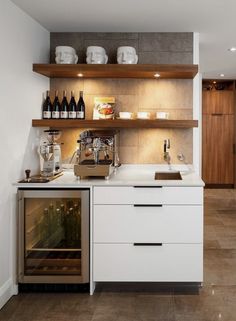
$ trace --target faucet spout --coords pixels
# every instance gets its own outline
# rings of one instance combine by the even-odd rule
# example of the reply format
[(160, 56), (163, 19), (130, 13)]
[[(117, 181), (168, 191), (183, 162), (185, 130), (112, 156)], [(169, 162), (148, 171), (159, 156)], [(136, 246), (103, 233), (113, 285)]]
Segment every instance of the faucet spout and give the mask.
[(164, 154), (163, 156), (165, 163), (166, 161), (169, 167), (169, 170), (171, 170), (171, 158), (169, 150), (170, 150), (170, 139), (166, 139), (165, 141), (164, 139)]

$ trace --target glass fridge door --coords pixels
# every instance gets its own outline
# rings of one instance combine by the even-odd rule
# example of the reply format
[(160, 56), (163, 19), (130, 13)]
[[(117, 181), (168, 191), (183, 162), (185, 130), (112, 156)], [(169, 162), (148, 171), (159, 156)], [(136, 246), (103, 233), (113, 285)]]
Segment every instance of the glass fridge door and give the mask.
[(88, 253), (82, 253), (88, 250), (88, 236), (89, 232), (88, 228), (89, 202), (89, 197), (84, 198), (84, 193), (90, 193), (87, 191), (49, 191), (43, 192), (35, 191), (27, 192), (24, 198), (24, 275), (28, 276), (39, 275), (82, 275), (82, 260), (88, 257)]

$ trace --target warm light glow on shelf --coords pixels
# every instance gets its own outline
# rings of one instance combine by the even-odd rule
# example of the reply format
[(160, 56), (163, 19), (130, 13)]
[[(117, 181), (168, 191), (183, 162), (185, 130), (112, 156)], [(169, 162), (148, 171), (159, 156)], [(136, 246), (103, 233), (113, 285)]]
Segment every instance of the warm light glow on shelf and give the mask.
[(78, 73), (77, 76), (79, 77), (83, 77), (83, 74), (82, 73)]
[(158, 73), (154, 74), (154, 76), (155, 78), (159, 78), (161, 76), (159, 75), (161, 74)]

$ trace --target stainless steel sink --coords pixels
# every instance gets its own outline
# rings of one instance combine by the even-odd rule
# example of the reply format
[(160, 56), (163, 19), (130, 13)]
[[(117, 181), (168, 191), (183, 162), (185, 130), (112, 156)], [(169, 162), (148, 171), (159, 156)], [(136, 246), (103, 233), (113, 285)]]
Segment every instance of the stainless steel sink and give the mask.
[(155, 180), (182, 180), (182, 178), (180, 172), (155, 172)]

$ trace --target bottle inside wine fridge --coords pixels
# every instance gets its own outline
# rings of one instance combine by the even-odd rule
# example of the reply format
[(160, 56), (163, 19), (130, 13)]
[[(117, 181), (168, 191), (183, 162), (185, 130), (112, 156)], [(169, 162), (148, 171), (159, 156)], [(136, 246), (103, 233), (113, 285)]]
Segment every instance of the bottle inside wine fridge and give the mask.
[(60, 117), (60, 110), (61, 108), (58, 96), (58, 91), (55, 91), (55, 96), (52, 108), (52, 118), (55, 119), (59, 119)]
[(63, 94), (63, 99), (61, 104), (60, 117), (62, 119), (67, 119), (68, 117), (68, 112), (69, 106), (67, 101), (66, 92), (64, 89)]
[(48, 90), (46, 93), (46, 99), (44, 100), (43, 107), (43, 119), (50, 119), (52, 115), (52, 106), (50, 98), (50, 93)]
[(77, 118), (80, 119), (85, 119), (85, 104), (83, 98), (83, 91), (80, 91), (80, 96), (77, 106)]
[(19, 283), (88, 283), (89, 279), (89, 189), (65, 190), (18, 190), (19, 202)]
[(69, 118), (72, 119), (76, 119), (77, 113), (77, 107), (76, 102), (74, 96), (74, 91), (71, 91), (71, 99), (69, 105)]

